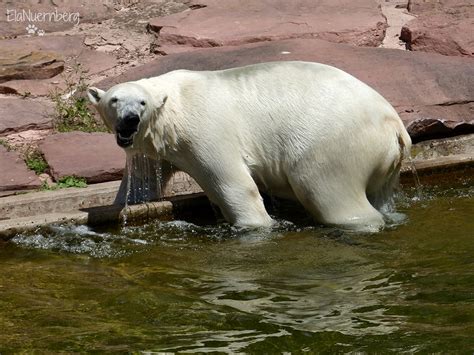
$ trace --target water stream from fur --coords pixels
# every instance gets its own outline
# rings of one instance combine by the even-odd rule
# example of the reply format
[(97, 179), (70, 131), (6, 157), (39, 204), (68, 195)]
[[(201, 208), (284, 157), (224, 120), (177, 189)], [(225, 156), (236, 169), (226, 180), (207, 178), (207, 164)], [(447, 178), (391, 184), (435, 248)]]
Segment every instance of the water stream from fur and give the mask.
[(130, 197), (131, 189), (132, 173), (133, 157), (132, 157), (127, 154), (126, 159), (126, 164), (127, 184), (126, 190), (125, 205), (123, 211), (123, 226), (127, 226), (127, 220), (128, 206)]
[(423, 196), (422, 184), (421, 184), (418, 173), (416, 169), (415, 163), (411, 157), (409, 157), (409, 164), (411, 171), (413, 175), (415, 185), (416, 193), (416, 198), (419, 200), (421, 200)]
[(124, 227), (127, 223), (127, 217), (128, 205), (133, 204), (142, 203), (161, 198), (162, 182), (162, 177), (161, 164), (156, 163), (143, 154), (137, 154), (135, 155), (127, 155), (126, 162), (126, 168), (127, 180), (125, 204), (123, 219)]

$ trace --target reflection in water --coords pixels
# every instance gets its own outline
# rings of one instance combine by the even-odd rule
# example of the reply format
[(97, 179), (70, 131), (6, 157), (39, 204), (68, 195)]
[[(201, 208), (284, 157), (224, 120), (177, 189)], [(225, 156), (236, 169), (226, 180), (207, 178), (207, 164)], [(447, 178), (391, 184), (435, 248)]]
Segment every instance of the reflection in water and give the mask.
[(427, 198), (414, 204), (407, 198), (398, 202), (408, 218), (403, 225), (393, 226), (378, 234), (359, 234), (283, 221), (271, 231), (238, 231), (225, 224), (200, 226), (182, 221), (158, 222), (138, 227), (128, 226), (119, 230), (95, 230), (82, 226), (58, 226), (40, 230), (31, 235), (18, 235), (0, 251), (0, 326), (5, 330), (0, 337), (0, 351), (34, 349), (46, 351), (112, 351), (249, 352), (253, 353), (290, 351), (335, 352), (361, 351), (370, 352), (439, 351), (468, 350), (474, 348), (474, 299), (472, 295), (474, 248), (472, 241), (472, 192), (469, 187), (456, 194), (444, 191), (435, 198)]
[[(273, 338), (290, 335), (292, 330), (308, 332), (335, 332), (355, 336), (372, 334), (376, 335), (392, 333), (398, 329), (404, 317), (396, 315), (386, 315), (385, 299), (399, 292), (400, 282), (389, 282), (390, 273), (371, 257), (374, 253), (358, 241), (359, 236), (329, 229), (307, 227), (300, 231), (291, 223), (283, 222), (272, 231), (247, 232), (237, 231), (226, 225), (201, 227), (181, 221), (157, 223), (143, 227), (126, 227), (119, 234), (94, 232), (86, 227), (66, 226), (54, 227), (31, 236), (21, 235), (14, 238), (12, 242), (31, 248), (48, 249), (56, 252), (79, 253), (101, 258), (146, 257), (145, 251), (159, 249), (179, 253), (186, 261), (185, 265), (174, 265), (167, 272), (182, 278), (167, 285), (177, 291), (187, 287), (195, 302), (203, 302), (210, 311), (223, 314), (234, 313), (244, 313), (258, 319), (258, 324), (269, 324), (270, 328), (215, 330), (197, 331), (194, 327), (188, 332), (177, 332), (172, 335), (186, 347), (176, 346), (168, 347), (163, 350), (242, 351), (250, 345)], [(139, 271), (129, 265), (134, 271), (126, 276), (129, 281), (135, 282), (138, 277), (143, 288), (152, 283), (142, 280), (155, 279), (157, 270), (153, 265)], [(147, 265), (159, 264), (163, 262), (150, 255)], [(180, 266), (191, 270), (191, 274), (179, 270)]]
[(371, 267), (361, 267), (355, 271), (342, 273), (335, 278), (323, 274), (315, 275), (319, 279), (280, 279), (276, 282), (267, 281), (260, 283), (253, 281), (252, 274), (221, 273), (221, 281), (215, 281), (205, 285), (213, 290), (202, 297), (212, 304), (231, 307), (237, 310), (260, 316), (264, 321), (310, 332), (327, 331), (333, 331), (351, 335), (372, 334), (386, 334), (398, 329), (400, 316), (384, 316), (385, 307), (382, 300), (377, 297), (380, 293), (386, 296), (392, 293), (396, 293), (399, 285), (395, 284), (386, 285), (388, 278), (379, 278), (381, 271)]
[[(213, 331), (195, 332), (192, 334), (176, 334), (177, 337), (184, 339), (191, 337), (199, 339), (185, 347), (185, 349), (181, 346), (167, 348), (162, 350), (168, 351), (191, 352), (199, 351), (200, 352), (212, 352), (235, 353), (241, 351), (250, 345), (263, 341), (271, 340), (273, 338), (292, 335), (288, 331), (281, 329), (273, 333), (261, 333), (254, 330), (228, 331)], [(207, 346), (208, 343), (213, 343), (212, 347)]]

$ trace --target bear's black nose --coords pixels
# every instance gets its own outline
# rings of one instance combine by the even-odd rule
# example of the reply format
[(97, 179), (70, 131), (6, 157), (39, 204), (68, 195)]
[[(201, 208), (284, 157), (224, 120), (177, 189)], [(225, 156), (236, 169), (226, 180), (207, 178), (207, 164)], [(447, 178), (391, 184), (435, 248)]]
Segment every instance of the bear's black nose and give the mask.
[(121, 133), (121, 135), (125, 137), (129, 137), (138, 130), (138, 125), (140, 121), (139, 115), (135, 114), (128, 114), (125, 116), (120, 120), (119, 120), (118, 124), (116, 128), (117, 132)]
[(125, 125), (131, 127), (137, 127), (140, 121), (140, 119), (138, 115), (136, 114), (127, 114), (123, 119)]

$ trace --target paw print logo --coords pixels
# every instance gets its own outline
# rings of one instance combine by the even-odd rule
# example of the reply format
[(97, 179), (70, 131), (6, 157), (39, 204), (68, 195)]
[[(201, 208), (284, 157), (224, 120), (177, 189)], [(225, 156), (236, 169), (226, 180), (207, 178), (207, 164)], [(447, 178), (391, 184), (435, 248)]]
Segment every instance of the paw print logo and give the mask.
[(38, 29), (35, 25), (31, 24), (29, 24), (26, 28), (27, 33), (30, 35), (34, 35)]
[(45, 31), (43, 30), (38, 30), (37, 33), (38, 36), (44, 36), (45, 35)]

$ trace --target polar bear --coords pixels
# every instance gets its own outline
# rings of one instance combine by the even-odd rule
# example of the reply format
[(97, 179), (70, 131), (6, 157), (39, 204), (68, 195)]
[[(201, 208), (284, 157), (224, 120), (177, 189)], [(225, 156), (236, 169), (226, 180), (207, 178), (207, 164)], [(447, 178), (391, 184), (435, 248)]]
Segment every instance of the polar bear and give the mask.
[(105, 91), (92, 87), (88, 89), (88, 96), (108, 127), (115, 133), (118, 145), (124, 148), (128, 154), (140, 153), (152, 158), (168, 161), (194, 178), (212, 202), (218, 206), (227, 221), (237, 226), (248, 227), (270, 226), (273, 222), (264, 206), (259, 190), (278, 197), (297, 200), (309, 211), (317, 222), (353, 228), (378, 228), (384, 225), (383, 215), (377, 210), (389, 197), (398, 179), (402, 159), (410, 153), (411, 141), (397, 112), (380, 94), (362, 82), (342, 70), (324, 64), (296, 62), (271, 62), (218, 71), (200, 71), (176, 70), (160, 76), (119, 84)]

